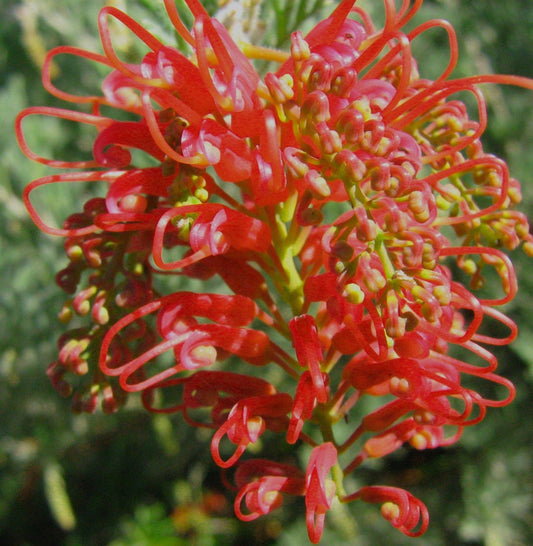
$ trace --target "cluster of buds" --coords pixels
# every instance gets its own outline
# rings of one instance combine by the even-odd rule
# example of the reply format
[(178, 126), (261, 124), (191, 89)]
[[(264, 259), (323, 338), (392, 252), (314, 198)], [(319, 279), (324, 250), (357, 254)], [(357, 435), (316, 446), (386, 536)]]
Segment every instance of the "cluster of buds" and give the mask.
[[(449, 24), (436, 19), (404, 32), (423, 0), (384, 1), (386, 21), (380, 30), (353, 0), (342, 0), (332, 14), (307, 33), (293, 32), (289, 53), (233, 41), (225, 27), (206, 12), (199, 0), (185, 0), (195, 21), (191, 30), (182, 21), (173, 0), (164, 0), (169, 18), (189, 50), (187, 54), (165, 44), (114, 6), (102, 8), (98, 21), (104, 53), (100, 54), (61, 46), (48, 53), (43, 70), (44, 87), (58, 98), (91, 107), (89, 112), (48, 107), (29, 107), (18, 116), (15, 129), (22, 149), (29, 158), (64, 171), (31, 182), (23, 195), (32, 218), (44, 232), (64, 236), (69, 265), (57, 275), (58, 284), (71, 296), (60, 313), (61, 322), (82, 324), (60, 337), (58, 360), (49, 366), (49, 376), (61, 395), (72, 395), (77, 411), (116, 410), (128, 393), (139, 392), (147, 411), (182, 414), (188, 425), (212, 429), (211, 454), (219, 468), (233, 470), (236, 515), (249, 521), (280, 507), (286, 495), (304, 497), (310, 541), (318, 543), (333, 501), (379, 503), (383, 517), (407, 535), (420, 536), (428, 527), (428, 513), (423, 503), (402, 489), (371, 484), (347, 493), (343, 480), (368, 459), (386, 456), (407, 444), (420, 451), (456, 443), (465, 427), (482, 421), (488, 407), (509, 404), (516, 392), (510, 381), (496, 374), (497, 362), (489, 347), (513, 341), (517, 327), (496, 307), (512, 300), (517, 290), (514, 269), (505, 252), (521, 245), (533, 255), (533, 242), (526, 217), (511, 208), (520, 201), (520, 185), (510, 176), (505, 162), (484, 152), (479, 140), (486, 126), (486, 107), (478, 83), (501, 83), (533, 88), (533, 81), (513, 76), (483, 76), (449, 79), (457, 59), (456, 36)], [(37, 115), (57, 117), (93, 126), (97, 132), (91, 161), (61, 161), (42, 157), (29, 146), (23, 127), (24, 118)], [(56, 228), (45, 223), (29, 196), (44, 184), (90, 182), (106, 191)], [(79, 57), (109, 68), (100, 95), (72, 95), (53, 85), (50, 68), (57, 56)], [(451, 52), (449, 64), (435, 81), (421, 78), (411, 51), (412, 40), (434, 26), (447, 32)], [(310, 446), (304, 471), (292, 461), (276, 461), (248, 456), (248, 447), (260, 440)], [(133, 32), (147, 51), (138, 65), (121, 60), (113, 45), (109, 24), (114, 20)], [(501, 293), (489, 300), (475, 296), (489, 270), (501, 280)], [(203, 292), (168, 290), (176, 275), (213, 287)], [(470, 92), (479, 107), (475, 121), (454, 94)], [(252, 63), (255, 58), (279, 64), (277, 70), (261, 78)], [(487, 321), (505, 326), (499, 338), (482, 333)], [(136, 166), (133, 152), (150, 157), (151, 167)], [(501, 387), (501, 397), (490, 398), (484, 385)], [(361, 403), (362, 397), (374, 397), (374, 404)]]

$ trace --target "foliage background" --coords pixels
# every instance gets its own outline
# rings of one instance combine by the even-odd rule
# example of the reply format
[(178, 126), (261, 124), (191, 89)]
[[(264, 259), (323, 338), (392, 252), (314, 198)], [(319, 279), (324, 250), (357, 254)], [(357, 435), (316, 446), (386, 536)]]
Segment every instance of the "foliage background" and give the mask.
[[(55, 358), (55, 342), (61, 329), (56, 317), (63, 297), (52, 278), (65, 262), (60, 241), (41, 234), (29, 220), (20, 198), (25, 183), (46, 173), (45, 168), (28, 162), (17, 149), (12, 130), (15, 114), (28, 105), (57, 104), (40, 85), (40, 68), (45, 50), (63, 43), (100, 51), (95, 16), (105, 0), (3, 0), (0, 7), (0, 276), (3, 282), (0, 298), (0, 543), (7, 545), (80, 545), (141, 546), (270, 544), (283, 545), (306, 543), (305, 524), (299, 504), (288, 504), (283, 511), (246, 526), (233, 519), (231, 505), (208, 454), (208, 444), (202, 431), (190, 430), (177, 419), (145, 415), (134, 402), (116, 415), (73, 416), (66, 401), (58, 397), (44, 374), (47, 364)], [(530, 262), (519, 251), (513, 256), (520, 281), (519, 298), (505, 309), (521, 326), (521, 335), (511, 348), (500, 350), (501, 372), (517, 384), (518, 398), (511, 407), (491, 411), (483, 423), (468, 431), (458, 446), (424, 452), (403, 451), (362, 474), (361, 479), (408, 487), (427, 503), (432, 521), (429, 532), (416, 543), (431, 546), (525, 546), (533, 543), (533, 400), (533, 279)], [(417, 21), (437, 16), (452, 21), (458, 33), (462, 55), (456, 76), (485, 72), (512, 73), (533, 77), (533, 5), (523, 0), (427, 0)], [(524, 210), (533, 211), (533, 93), (521, 90), (487, 86), (490, 120), (484, 147), (508, 159), (513, 174), (523, 183)], [(387, 525), (375, 507), (355, 506), (331, 511), (323, 544), (410, 544), (415, 543)], [(263, 0), (264, 42), (278, 46), (299, 17), (306, 26), (311, 22), (303, 16), (312, 11), (327, 13), (332, 9), (327, 0), (303, 1)], [(40, 119), (27, 121), (39, 150), (58, 157), (90, 150), (90, 146), (83, 132), (56, 120)], [(160, 0), (123, 0), (114, 2), (171, 43), (175, 40)], [(422, 73), (434, 77), (448, 59), (443, 33), (428, 33), (429, 42), (416, 44)], [(52, 215), (62, 218), (81, 207), (80, 194), (66, 187), (46, 198)], [(61, 67), (60, 79), (62, 86), (97, 85), (99, 75), (74, 65)], [(376, 1), (360, 1), (375, 10)], [(204, 2), (211, 9), (216, 9), (216, 0)]]

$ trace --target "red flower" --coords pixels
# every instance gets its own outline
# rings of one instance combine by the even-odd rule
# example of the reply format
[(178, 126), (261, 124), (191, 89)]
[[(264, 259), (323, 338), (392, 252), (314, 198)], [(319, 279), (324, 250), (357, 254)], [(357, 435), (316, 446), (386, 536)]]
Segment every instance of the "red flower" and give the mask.
[(318, 333), (313, 317), (306, 315), (301, 315), (290, 320), (289, 326), (292, 336), (297, 358), (301, 365), (309, 370), (309, 372), (313, 386), (313, 396), (319, 402), (326, 402), (328, 397), (323, 375), (320, 369), (322, 357)]
[(337, 451), (332, 443), (326, 442), (314, 448), (308, 463), (305, 480), (306, 486), (305, 496), (307, 528), (310, 540), (315, 544), (319, 542), (323, 531), (326, 511), (330, 508), (333, 500), (336, 494), (336, 486), (334, 482), (327, 477), (331, 468), (337, 463)]
[[(239, 327), (252, 321), (256, 313), (256, 305), (250, 300), (242, 296), (227, 296), (212, 294), (199, 294), (178, 292), (147, 304), (119, 320), (108, 330), (102, 342), (99, 361), (100, 368), (107, 375), (120, 377), (120, 384), (124, 390), (132, 392), (154, 386), (181, 371), (192, 370), (213, 364), (218, 357), (216, 348), (220, 348), (226, 353), (237, 355), (245, 359), (249, 359), (258, 364), (270, 344), (264, 332)], [(132, 358), (127, 348), (129, 327), (141, 324), (144, 330), (144, 318), (158, 310), (157, 329), (164, 340)], [(145, 364), (172, 348), (176, 357), (176, 364), (146, 379)], [(203, 316), (216, 322), (212, 324), (199, 324), (194, 316)], [(135, 378), (134, 382), (128, 381), (131, 377)]]
[[(384, 517), (409, 536), (423, 534), (429, 521), (424, 505), (405, 491), (383, 486), (364, 487), (349, 496), (342, 493), (342, 479), (370, 458), (383, 457), (407, 444), (420, 450), (457, 442), (464, 428), (482, 421), (488, 407), (511, 403), (515, 387), (496, 373), (498, 362), (489, 347), (511, 343), (518, 329), (497, 307), (510, 301), (518, 292), (514, 268), (504, 251), (520, 246), (533, 255), (533, 242), (526, 217), (512, 208), (521, 200), (519, 184), (511, 178), (505, 162), (484, 152), (480, 139), (486, 127), (486, 107), (478, 83), (514, 84), (533, 89), (532, 81), (514, 76), (483, 76), (449, 79), (458, 57), (455, 33), (449, 24), (437, 19), (405, 31), (423, 2), (384, 0), (386, 22), (380, 30), (353, 0), (342, 0), (331, 15), (305, 35), (294, 31), (289, 53), (244, 44), (240, 49), (223, 25), (209, 16), (199, 0), (185, 0), (193, 19), (191, 30), (182, 22), (173, 0), (163, 0), (172, 24), (192, 53), (188, 56), (163, 42), (114, 6), (102, 8), (98, 21), (104, 55), (62, 46), (49, 52), (43, 68), (43, 84), (57, 98), (90, 108), (90, 112), (36, 106), (19, 113), (15, 130), (23, 152), (31, 159), (64, 171), (30, 182), (22, 196), (32, 218), (43, 231), (64, 237), (68, 265), (57, 274), (57, 283), (69, 296), (59, 316), (66, 325), (77, 314), (81, 325), (60, 336), (57, 359), (46, 372), (59, 393), (72, 397), (74, 410), (94, 412), (100, 400), (105, 411), (116, 411), (128, 393), (140, 392), (146, 410), (164, 413), (180, 412), (190, 426), (212, 428), (211, 453), (216, 464), (224, 469), (237, 465), (235, 512), (248, 521), (280, 507), (284, 495), (305, 496), (308, 534), (312, 542), (319, 542), (333, 498), (381, 503)], [(96, 132), (91, 160), (45, 158), (29, 146), (24, 120), (34, 115), (56, 117), (91, 126)], [(103, 190), (58, 227), (47, 224), (33, 203), (33, 192), (48, 184), (90, 182)], [(79, 96), (59, 90), (51, 80), (51, 64), (64, 54), (94, 62), (108, 70), (99, 95)], [(435, 81), (420, 77), (410, 44), (418, 35), (436, 26), (447, 31), (451, 52), (449, 64)], [(313, 449), (306, 471), (265, 459), (240, 461), (249, 445), (283, 438), (296, 449), (303, 442)], [(122, 61), (113, 45), (110, 18), (117, 20), (149, 50), (137, 63)], [(468, 375), (507, 388), (503, 399), (490, 399), (467, 385)], [(498, 274), (503, 295), (486, 300), (475, 294), (488, 270)], [(467, 91), (478, 105), (477, 120), (470, 119), (466, 106), (452, 95)], [(280, 63), (276, 71), (261, 77), (252, 64), (253, 57)], [(508, 333), (497, 339), (484, 333), (486, 318), (507, 327)], [(362, 415), (357, 402), (363, 396), (375, 397), (374, 410)], [(451, 261), (471, 280), (469, 289), (456, 280)], [(340, 443), (336, 439), (341, 419), (354, 427)], [(178, 277), (195, 280), (188, 291), (172, 282)], [(453, 344), (460, 348), (463, 360), (449, 355)], [(150, 168), (138, 164), (138, 155), (148, 156)]]
[[(235, 474), (235, 481), (238, 488), (240, 488), (235, 500), (235, 512), (242, 521), (251, 521), (280, 507), (283, 503), (283, 497), (282, 493), (294, 495), (303, 495), (305, 490), (305, 482), (301, 471), (296, 467), (261, 459), (251, 459), (240, 464)], [(249, 512), (244, 514), (241, 507), (243, 499)]]
[[(284, 393), (278, 393), (265, 396), (242, 399), (231, 408), (226, 420), (218, 429), (213, 436), (211, 444), (211, 451), (214, 461), (222, 468), (227, 468), (234, 465), (250, 443), (255, 443), (267, 428), (279, 432), (286, 428), (286, 415), (290, 410), (292, 402), (291, 397)], [(237, 449), (229, 459), (225, 460), (220, 456), (219, 445), (225, 434), (232, 443), (237, 444)]]
[(351, 500), (360, 499), (366, 502), (381, 504), (381, 515), (393, 525), (409, 536), (414, 537), (420, 536), (426, 531), (429, 521), (428, 511), (424, 504), (409, 493), (401, 489), (392, 487), (376, 486), (371, 486), (362, 488), (352, 496)]
[[(305, 422), (311, 418), (314, 410), (318, 402), (316, 391), (310, 371), (305, 371), (301, 376), (297, 386), (291, 413), (291, 417), (287, 433), (287, 442), (292, 445), (299, 439), (301, 431)], [(327, 385), (328, 378), (327, 374), (322, 374), (324, 384)]]
[[(240, 251), (266, 252), (271, 243), (271, 235), (269, 227), (259, 220), (250, 217), (244, 214), (219, 205), (203, 204), (199, 205), (188, 205), (165, 211), (158, 220), (155, 228), (153, 248), (154, 263), (163, 270), (172, 270), (188, 266), (208, 257), (227, 253), (231, 250)], [(189, 228), (189, 242), (192, 253), (183, 259), (169, 263), (163, 262), (162, 253), (166, 236), (170, 235), (167, 230), (168, 224), (177, 218), (186, 218), (189, 213), (199, 212), (198, 216)], [(246, 259), (253, 259), (251, 252)]]

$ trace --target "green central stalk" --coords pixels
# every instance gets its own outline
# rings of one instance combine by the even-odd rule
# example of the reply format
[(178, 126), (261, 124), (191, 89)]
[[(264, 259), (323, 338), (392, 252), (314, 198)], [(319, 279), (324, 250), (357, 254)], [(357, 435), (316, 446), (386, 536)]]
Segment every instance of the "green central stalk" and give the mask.
[[(300, 314), (304, 303), (303, 288), (303, 281), (296, 264), (295, 259), (302, 247), (300, 226), (293, 220), (297, 204), (298, 196), (295, 192), (286, 202), (279, 205), (276, 210), (273, 229), (273, 245), (279, 258), (282, 267), (282, 271), (274, 271), (272, 277), (277, 289), (283, 300), (290, 305), (293, 315)], [(287, 227), (288, 221), (292, 221), (288, 230)]]

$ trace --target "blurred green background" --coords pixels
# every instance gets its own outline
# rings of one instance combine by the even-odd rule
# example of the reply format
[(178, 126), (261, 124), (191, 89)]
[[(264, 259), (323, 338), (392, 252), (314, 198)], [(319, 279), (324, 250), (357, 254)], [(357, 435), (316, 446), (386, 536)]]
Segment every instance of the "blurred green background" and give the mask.
[[(0, 545), (93, 545), (130, 546), (297, 544), (307, 543), (302, 505), (288, 503), (285, 509), (248, 525), (233, 518), (231, 496), (227, 495), (208, 453), (208, 439), (202, 430), (190, 430), (177, 418), (147, 415), (134, 402), (116, 415), (71, 415), (68, 401), (58, 397), (45, 376), (46, 365), (55, 358), (56, 340), (62, 329), (56, 318), (64, 297), (53, 281), (55, 272), (66, 264), (60, 240), (41, 234), (28, 218), (21, 200), (22, 189), (29, 181), (48, 173), (45, 167), (28, 162), (17, 148), (12, 129), (17, 112), (29, 105), (61, 105), (44, 91), (40, 82), (40, 65), (47, 50), (63, 43), (100, 51), (95, 16), (105, 0), (1, 0), (0, 15), (0, 276), (3, 285), (0, 294)], [(431, 514), (431, 527), (418, 545), (525, 546), (533, 544), (533, 283), (532, 262), (518, 251), (513, 256), (520, 281), (520, 296), (505, 309), (521, 326), (520, 338), (511, 347), (499, 350), (502, 374), (514, 381), (519, 392), (513, 406), (490, 412), (482, 424), (466, 431), (461, 442), (452, 448), (420, 452), (405, 449), (367, 471), (361, 478), (406, 487), (427, 503)], [(522, 0), (426, 0), (417, 22), (434, 17), (450, 19), (458, 33), (462, 57), (455, 76), (484, 72), (511, 73), (533, 77), (533, 3)], [(533, 92), (492, 86), (486, 88), (490, 119), (484, 147), (508, 160), (513, 175), (523, 182), (524, 211), (533, 211)], [(415, 544), (381, 519), (378, 509), (357, 504), (329, 514), (323, 545)], [(278, 46), (297, 21), (310, 25), (309, 13), (329, 13), (332, 2), (263, 0), (264, 42)], [(65, 157), (91, 149), (84, 132), (55, 120), (41, 118), (27, 122), (38, 148), (50, 157)], [(171, 43), (174, 39), (161, 0), (116, 0), (113, 4), (124, 8), (148, 28)], [(433, 31), (415, 46), (423, 75), (435, 76), (448, 60), (444, 32)], [(66, 186), (50, 197), (50, 215), (59, 220), (80, 209), (79, 192)], [(63, 68), (59, 77), (64, 86), (96, 86), (101, 75), (75, 64)], [(379, 12), (379, 0), (360, 3)], [(214, 11), (216, 0), (205, 4)]]

